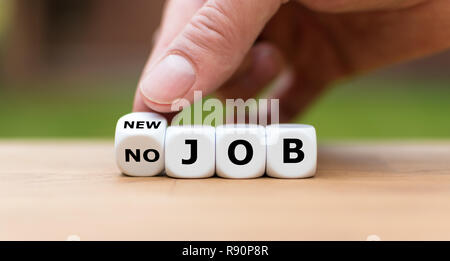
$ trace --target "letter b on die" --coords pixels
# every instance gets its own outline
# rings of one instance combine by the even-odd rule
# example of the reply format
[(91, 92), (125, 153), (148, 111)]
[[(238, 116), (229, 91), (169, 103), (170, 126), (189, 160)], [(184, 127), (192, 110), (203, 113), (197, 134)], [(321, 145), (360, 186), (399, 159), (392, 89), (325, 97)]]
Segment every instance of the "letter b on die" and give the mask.
[(314, 176), (316, 171), (317, 153), (317, 148), (316, 133), (313, 126), (300, 124), (281, 124), (279, 125), (273, 125), (266, 127), (267, 149), (266, 171), (268, 176), (279, 178), (305, 178)]

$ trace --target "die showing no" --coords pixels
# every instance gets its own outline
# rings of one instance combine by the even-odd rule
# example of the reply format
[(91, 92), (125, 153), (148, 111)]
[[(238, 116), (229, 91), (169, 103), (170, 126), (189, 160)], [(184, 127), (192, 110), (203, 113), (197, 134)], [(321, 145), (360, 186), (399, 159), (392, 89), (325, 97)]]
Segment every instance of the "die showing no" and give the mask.
[(166, 119), (157, 113), (138, 112), (128, 114), (119, 119), (116, 127), (115, 142), (115, 154), (117, 164), (122, 173), (131, 176), (156, 176), (164, 171), (168, 176), (176, 178), (207, 178), (216, 174), (221, 177), (238, 179), (262, 177), (265, 173), (270, 177), (283, 178), (307, 178), (315, 175), (317, 162), (317, 145), (315, 128), (309, 125), (297, 124), (287, 124), (271, 125), (266, 127), (248, 124), (236, 124), (224, 125), (216, 127), (198, 125), (178, 126), (172, 126), (168, 127)]

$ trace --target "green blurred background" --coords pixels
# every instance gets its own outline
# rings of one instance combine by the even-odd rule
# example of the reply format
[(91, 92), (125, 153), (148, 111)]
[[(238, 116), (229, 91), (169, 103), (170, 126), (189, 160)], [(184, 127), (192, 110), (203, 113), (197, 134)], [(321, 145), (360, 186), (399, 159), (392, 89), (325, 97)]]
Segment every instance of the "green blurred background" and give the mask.
[[(151, 36), (158, 23), (163, 1), (138, 0), (131, 6), (120, 0), (66, 0), (0, 0), (0, 138), (113, 138), (115, 123), (120, 116), (130, 111), (139, 74), (151, 47)], [(298, 118), (298, 122), (313, 124), (317, 129), (319, 138), (323, 140), (354, 139), (450, 139), (450, 53), (443, 53), (417, 61), (394, 66), (384, 70), (336, 84), (303, 115)]]

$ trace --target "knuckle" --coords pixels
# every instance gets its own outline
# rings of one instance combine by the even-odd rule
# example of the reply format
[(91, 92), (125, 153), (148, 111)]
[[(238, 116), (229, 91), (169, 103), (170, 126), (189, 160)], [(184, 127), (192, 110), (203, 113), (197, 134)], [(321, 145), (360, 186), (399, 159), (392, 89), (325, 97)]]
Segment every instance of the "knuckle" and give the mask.
[(235, 30), (239, 30), (234, 20), (220, 4), (206, 4), (192, 20), (187, 26), (184, 32), (184, 36), (193, 44), (203, 49), (224, 52), (231, 51), (237, 39)]

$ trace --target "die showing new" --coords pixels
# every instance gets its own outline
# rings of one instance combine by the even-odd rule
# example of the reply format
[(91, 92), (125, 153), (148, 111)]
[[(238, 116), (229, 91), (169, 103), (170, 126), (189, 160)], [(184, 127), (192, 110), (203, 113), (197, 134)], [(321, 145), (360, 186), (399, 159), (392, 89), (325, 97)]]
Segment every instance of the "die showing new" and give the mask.
[(159, 174), (165, 169), (168, 176), (178, 178), (205, 178), (217, 175), (226, 178), (256, 178), (261, 176), (265, 173), (272, 177), (283, 178), (304, 178), (313, 176), (316, 170), (317, 152), (315, 128), (309, 125), (292, 124), (271, 125), (267, 127), (244, 124), (220, 126), (216, 128), (207, 126), (172, 126), (167, 128), (167, 121), (160, 114), (139, 112), (126, 115), (119, 119), (116, 129), (115, 152), (117, 164), (124, 174), (132, 176), (153, 176)]
[(153, 176), (162, 172), (164, 168), (164, 145), (167, 122), (165, 118), (158, 114), (154, 113), (137, 112), (128, 114), (120, 118), (116, 126), (115, 141), (115, 149), (116, 161), (119, 168), (124, 174), (132, 176)]

